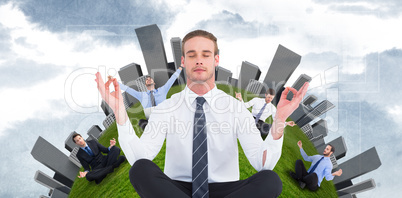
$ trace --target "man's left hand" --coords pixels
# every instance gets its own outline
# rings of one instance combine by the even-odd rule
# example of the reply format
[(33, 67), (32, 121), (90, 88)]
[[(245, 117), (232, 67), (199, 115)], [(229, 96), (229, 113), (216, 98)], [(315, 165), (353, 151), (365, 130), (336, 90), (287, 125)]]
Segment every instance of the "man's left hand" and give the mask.
[[(286, 87), (286, 89), (282, 92), (280, 100), (277, 106), (277, 108), (276, 119), (280, 119), (279, 120), (284, 122), (298, 107), (300, 103), (305, 95), (307, 91), (309, 84), (310, 83), (306, 82), (304, 84), (298, 92), (296, 89), (290, 87)], [(293, 97), (291, 101), (287, 100), (287, 96), (290, 90), (293, 94)]]
[(290, 121), (285, 123), (287, 124), (285, 125), (291, 126), (292, 127), (296, 125), (294, 121)]
[(116, 142), (115, 138), (114, 138), (110, 140), (110, 148), (114, 146), (115, 146)]
[(342, 169), (337, 170), (339, 171), (334, 172), (336, 176), (341, 176), (342, 174)]

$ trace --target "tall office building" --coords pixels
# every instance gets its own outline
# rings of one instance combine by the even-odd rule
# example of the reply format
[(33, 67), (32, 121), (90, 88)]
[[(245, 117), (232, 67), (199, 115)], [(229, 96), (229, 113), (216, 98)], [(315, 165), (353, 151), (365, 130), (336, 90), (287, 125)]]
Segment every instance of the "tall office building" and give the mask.
[(65, 147), (69, 152), (73, 152), (71, 151), (76, 147), (78, 146), (73, 142), (72, 137), (72, 136), (77, 133), (74, 131), (73, 132), (72, 131), (66, 139), (65, 142)]
[(101, 106), (101, 107), (106, 116), (107, 116), (112, 113), (113, 113), (113, 111), (107, 103), (103, 100), (102, 99)]
[(302, 130), (309, 140), (313, 139), (314, 137), (312, 131), (313, 133), (313, 130), (310, 124), (308, 124), (304, 125), (304, 126), (300, 128)]
[(67, 194), (69, 194), (71, 190), (71, 188), (63, 184), (49, 176), (41, 171), (37, 170), (34, 177), (34, 180), (40, 184), (50, 189), (58, 189), (64, 193)]
[(147, 87), (146, 87), (145, 83), (147, 76), (141, 76), (137, 78), (136, 78), (134, 82), (134, 85), (135, 83), (137, 89), (136, 90), (140, 92), (145, 92), (147, 91)]
[(251, 78), (247, 86), (246, 91), (250, 92), (254, 94), (259, 95), (263, 87), (263, 84), (260, 82), (256, 80), (252, 79)]
[(123, 84), (130, 87), (134, 89), (137, 85), (134, 81), (139, 77), (143, 76), (143, 75), (140, 64), (132, 63), (123, 67), (122, 66), (118, 72), (118, 73)]
[[(301, 56), (288, 49), (281, 45), (279, 45), (268, 71), (263, 82), (264, 82), (267, 87), (272, 88), (276, 91), (276, 97), (280, 99), (280, 95), (278, 95), (280, 91), (299, 64), (301, 59)], [(274, 100), (276, 101), (272, 101), (274, 105), (277, 105), (278, 100)], [(260, 92), (264, 95), (265, 93)]]
[[(182, 48), (181, 43), (182, 45), (180, 37), (174, 37), (170, 39), (173, 54), (175, 67), (177, 69), (181, 66)], [(186, 76), (184, 68), (180, 75), (177, 82), (179, 83), (177, 84), (186, 84)]]
[(297, 125), (301, 127), (302, 127), (306, 124), (307, 124), (317, 117), (320, 116), (330, 110), (334, 108), (335, 106), (327, 100), (324, 100), (315, 107), (314, 106), (313, 110), (298, 120), (296, 122)]
[(153, 23), (153, 25), (146, 26), (139, 28), (135, 29), (140, 45), (142, 51), (149, 75), (153, 77), (155, 84), (155, 88), (162, 86), (167, 82), (171, 75), (169, 71), (165, 50), (162, 37), (161, 32), (157, 25)]
[[(292, 88), (296, 89), (298, 92), (302, 86), (303, 86), (305, 82), (311, 82), (312, 78), (309, 76), (305, 74), (301, 74), (298, 78), (294, 83), (292, 86)], [(293, 93), (291, 92), (289, 92), (287, 96), (287, 99), (290, 100), (293, 98)]]
[(75, 164), (70, 161), (66, 155), (50, 143), (40, 136), (39, 136), (32, 149), (31, 154), (36, 160), (55, 172), (56, 173), (54, 178), (60, 178), (67, 179), (69, 182), (65, 182), (58, 179), (57, 180), (62, 183), (70, 187), (71, 187), (77, 175), (79, 168)]
[[(135, 90), (140, 91), (145, 84), (140, 84), (135, 80), (143, 76), (142, 70), (140, 65), (135, 63), (131, 63), (121, 68), (118, 72), (118, 73), (123, 84)], [(123, 101), (124, 99), (126, 110), (134, 104), (138, 102), (138, 100), (132, 96), (128, 94), (123, 93)]]
[(116, 119), (114, 114), (109, 114), (105, 119), (103, 122), (103, 124), (105, 128), (105, 130), (108, 129), (108, 128)]
[(325, 137), (327, 136), (328, 132), (327, 124), (326, 120), (322, 119), (320, 119), (320, 120), (313, 124), (312, 126), (313, 132), (312, 131), (313, 135), (313, 136), (317, 136), (321, 134)]
[(295, 111), (289, 116), (292, 120), (296, 122), (306, 115), (313, 110), (311, 109), (313, 108), (308, 107), (305, 105), (301, 103)]
[(373, 147), (368, 150), (346, 161), (341, 164), (339, 164), (338, 168), (342, 169), (343, 171), (342, 175), (334, 178), (333, 181), (334, 184), (336, 189), (340, 189), (348, 187), (352, 185), (352, 184), (351, 180), (362, 175), (374, 170), (381, 166), (381, 161), (375, 148), (376, 147)]
[(238, 87), (238, 79), (230, 77), (228, 79), (228, 84), (229, 84), (234, 87)]
[(215, 79), (217, 84), (221, 83), (222, 84), (228, 84), (229, 82), (229, 77), (232, 77), (232, 73), (231, 71), (220, 66), (217, 66), (215, 69)]
[(77, 164), (77, 167), (81, 168), (82, 165), (81, 164), (79, 160), (76, 155), (78, 152), (80, 148), (79, 147), (75, 147), (71, 152), (68, 158), (69, 158), (69, 160), (75, 164), (76, 166)]
[(247, 87), (251, 79), (252, 80), (259, 80), (261, 73), (261, 72), (258, 66), (253, 64), (246, 61), (243, 61), (242, 63), (238, 81), (238, 87), (245, 90)]
[(338, 196), (342, 196), (346, 194), (356, 194), (370, 190), (375, 188), (376, 186), (376, 185), (373, 179), (370, 179), (354, 184), (351, 186), (341, 189), (337, 191), (338, 195)]
[(102, 130), (98, 125), (93, 125), (88, 131), (88, 133), (87, 131), (88, 136), (92, 135), (96, 138), (99, 138), (101, 136)]
[(315, 102), (317, 99), (317, 97), (313, 95), (310, 95), (306, 97), (305, 98), (302, 102), (302, 104), (306, 105), (307, 107), (312, 109), (311, 104)]

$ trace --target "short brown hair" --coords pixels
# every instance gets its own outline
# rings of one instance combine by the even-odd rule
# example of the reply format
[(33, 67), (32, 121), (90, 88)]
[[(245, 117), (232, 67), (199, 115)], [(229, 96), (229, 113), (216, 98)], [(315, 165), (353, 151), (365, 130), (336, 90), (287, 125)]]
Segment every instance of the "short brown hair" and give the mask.
[(187, 41), (192, 38), (197, 37), (197, 36), (206, 38), (212, 41), (213, 41), (214, 45), (214, 55), (216, 55), (218, 54), (218, 50), (217, 39), (213, 34), (204, 30), (195, 30), (191, 32), (190, 32), (183, 38), (182, 43), (182, 56), (185, 56), (184, 46)]
[(270, 88), (266, 91), (266, 95), (269, 95), (267, 94), (275, 96), (275, 90), (271, 88)]
[(77, 133), (75, 133), (72, 137), (73, 142), (76, 143), (74, 138), (77, 136), (83, 137), (79, 134)]
[(334, 154), (335, 150), (335, 149), (333, 145), (329, 144), (327, 144), (327, 146), (331, 146), (331, 152), (333, 152)]

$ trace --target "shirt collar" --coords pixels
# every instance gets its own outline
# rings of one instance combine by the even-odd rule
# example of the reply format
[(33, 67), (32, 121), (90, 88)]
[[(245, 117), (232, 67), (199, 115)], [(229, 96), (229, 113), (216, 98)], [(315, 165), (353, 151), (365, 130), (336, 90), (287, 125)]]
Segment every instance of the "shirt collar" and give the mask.
[(149, 90), (147, 89), (146, 93), (149, 95), (152, 90), (155, 94), (157, 91), (157, 89)]
[(214, 95), (215, 96), (216, 96), (218, 91), (216, 84), (214, 84), (214, 88), (209, 91), (205, 94), (201, 96), (200, 96), (192, 91), (193, 90), (189, 89), (187, 85), (186, 86), (184, 90), (185, 95), (184, 97), (188, 104), (193, 104), (196, 98), (199, 97), (204, 97), (207, 103), (210, 105), (212, 101)]

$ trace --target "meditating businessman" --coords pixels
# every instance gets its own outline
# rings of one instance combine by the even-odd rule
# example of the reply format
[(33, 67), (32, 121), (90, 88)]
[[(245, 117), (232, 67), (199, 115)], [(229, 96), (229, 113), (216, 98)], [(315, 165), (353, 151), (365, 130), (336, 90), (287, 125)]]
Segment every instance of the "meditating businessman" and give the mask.
[[(275, 96), (275, 90), (269, 87), (265, 94), (265, 98), (254, 97), (254, 98), (249, 101), (244, 103), (241, 93), (235, 93), (236, 98), (240, 100), (244, 104), (246, 108), (248, 108), (252, 107), (252, 112), (251, 112), (255, 120), (255, 123), (257, 127), (261, 133), (262, 138), (264, 138), (268, 135), (271, 124), (266, 123), (265, 121), (268, 117), (272, 116), (273, 120), (275, 117), (276, 111), (276, 107), (271, 103), (273, 99)], [(285, 124), (293, 127), (295, 125), (294, 121), (288, 121), (290, 122), (285, 122)]]
[(327, 181), (333, 180), (334, 176), (341, 176), (342, 172), (342, 168), (332, 174), (331, 172), (333, 167), (332, 163), (330, 159), (331, 154), (336, 150), (332, 145), (328, 144), (324, 150), (322, 155), (318, 155), (308, 156), (305, 152), (302, 147), (302, 142), (298, 141), (297, 145), (299, 146), (301, 155), (305, 161), (313, 162), (311, 166), (307, 172), (302, 160), (297, 160), (295, 167), (295, 173), (290, 171), (290, 174), (294, 179), (298, 181), (300, 186), (303, 189), (306, 185), (308, 189), (313, 191), (317, 190), (321, 183), (324, 177), (325, 177)]
[[(127, 159), (123, 156), (120, 156), (120, 149), (115, 145), (116, 143), (115, 139), (110, 140), (110, 147), (106, 148), (95, 140), (85, 141), (80, 134), (74, 134), (72, 139), (75, 144), (80, 147), (76, 155), (79, 160), (85, 171), (83, 172), (79, 172), (79, 178), (85, 178), (89, 181), (95, 180), (96, 184), (98, 184), (110, 173), (122, 163)], [(102, 152), (108, 154), (106, 155), (102, 155)]]
[[(129, 162), (132, 166), (129, 173), (131, 183), (141, 197), (278, 197), (282, 190), (282, 182), (276, 173), (272, 171), (281, 156), (285, 123), (286, 118), (297, 108), (308, 88), (308, 83), (304, 84), (300, 91), (288, 87), (284, 90), (277, 107), (277, 111), (271, 131), (265, 140), (262, 139), (251, 114), (238, 100), (218, 89), (215, 84), (215, 68), (219, 63), (217, 40), (215, 36), (208, 32), (201, 30), (197, 30), (187, 34), (182, 41), (182, 65), (186, 68), (187, 84), (184, 90), (174, 95), (157, 106), (151, 115), (148, 124), (140, 139), (135, 133), (125, 110), (120, 90), (116, 79), (110, 79), (105, 85), (99, 72), (95, 75), (100, 94), (113, 110), (115, 114), (119, 136), (119, 143)], [(244, 180), (239, 180), (238, 141), (239, 140), (246, 156), (251, 164), (258, 172), (254, 175)], [(166, 139), (165, 167), (164, 172), (155, 164), (151, 161), (159, 152)], [(289, 91), (294, 92), (294, 98), (290, 101), (285, 98)], [(117, 91), (110, 93), (109, 86), (112, 82)]]
[[(157, 89), (155, 89), (155, 83), (153, 79), (150, 75), (147, 75), (145, 79), (145, 85), (148, 91), (144, 92), (140, 92), (127, 86), (123, 84), (119, 83), (120, 87), (120, 89), (126, 92), (134, 97), (138, 100), (139, 100), (143, 108), (146, 116), (147, 118), (152, 110), (152, 108), (163, 102), (166, 98), (168, 92), (177, 78), (178, 78), (182, 70), (182, 66), (179, 66), (179, 67), (176, 71), (165, 84)], [(148, 121), (147, 119), (140, 119), (139, 122), (139, 126), (144, 130), (145, 126), (147, 125)]]

